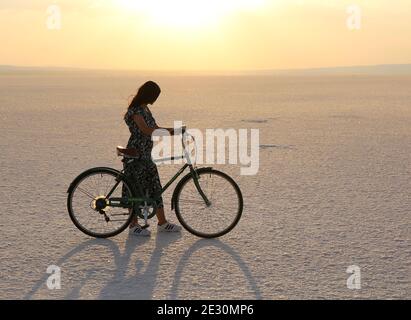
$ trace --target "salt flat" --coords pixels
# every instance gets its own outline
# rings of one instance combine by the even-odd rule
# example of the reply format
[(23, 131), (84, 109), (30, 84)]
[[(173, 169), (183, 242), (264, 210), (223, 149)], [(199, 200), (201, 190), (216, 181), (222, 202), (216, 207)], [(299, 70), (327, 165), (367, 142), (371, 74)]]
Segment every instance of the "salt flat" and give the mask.
[[(260, 170), (257, 176), (241, 176), (238, 165), (217, 166), (237, 179), (244, 195), (245, 209), (241, 222), (229, 235), (217, 240), (202, 240), (186, 232), (181, 235), (154, 234), (148, 239), (129, 238), (125, 233), (109, 240), (91, 239), (76, 229), (69, 218), (66, 207), (66, 191), (71, 181), (85, 169), (98, 166), (122, 167), (115, 153), (115, 146), (127, 143), (128, 131), (122, 120), (128, 98), (146, 78), (132, 74), (112, 73), (56, 72), (52, 74), (0, 74), (0, 197), (1, 263), (0, 298), (39, 299), (316, 299), (370, 298), (389, 299), (411, 297), (411, 248), (410, 244), (411, 178), (411, 76), (338, 76), (179, 77), (165, 76), (153, 78), (162, 86), (163, 94), (152, 110), (160, 124), (168, 126), (175, 120), (182, 120), (192, 128), (260, 128)], [(46, 286), (48, 265), (58, 265), (62, 272), (62, 289), (50, 291)], [(361, 267), (362, 290), (348, 290), (346, 283), (350, 264)], [(172, 176), (177, 166), (160, 166), (162, 181)], [(170, 220), (176, 222), (175, 216), (168, 210)]]

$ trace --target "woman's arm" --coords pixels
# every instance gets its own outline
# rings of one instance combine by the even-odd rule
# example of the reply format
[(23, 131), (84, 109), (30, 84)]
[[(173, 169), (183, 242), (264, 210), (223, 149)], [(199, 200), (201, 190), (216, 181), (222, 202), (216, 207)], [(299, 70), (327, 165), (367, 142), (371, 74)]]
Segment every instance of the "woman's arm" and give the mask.
[(141, 131), (142, 131), (144, 135), (151, 136), (154, 131), (158, 129), (156, 128), (150, 128), (146, 123), (143, 116), (135, 114), (134, 116), (133, 114), (133, 119), (136, 124), (140, 130)]
[(134, 121), (137, 125), (140, 130), (146, 135), (151, 136), (155, 130), (164, 130), (168, 131), (171, 135), (175, 135), (180, 134), (185, 132), (185, 126), (180, 129), (174, 130), (174, 128), (164, 128), (157, 126), (157, 125), (153, 128), (148, 127), (142, 115), (134, 115), (133, 118)]
[(178, 135), (185, 132), (186, 128), (184, 125), (182, 128), (178, 128), (176, 131), (174, 128), (165, 128), (157, 127), (157, 129), (163, 130), (167, 130), (170, 134), (171, 135)]

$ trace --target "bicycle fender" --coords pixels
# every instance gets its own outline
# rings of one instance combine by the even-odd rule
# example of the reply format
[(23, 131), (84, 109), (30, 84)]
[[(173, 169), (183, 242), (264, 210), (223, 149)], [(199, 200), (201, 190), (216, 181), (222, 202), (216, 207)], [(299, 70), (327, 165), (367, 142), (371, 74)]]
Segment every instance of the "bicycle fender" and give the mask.
[[(183, 177), (177, 185), (173, 193), (171, 201), (171, 210), (173, 211), (175, 208), (175, 206), (177, 195), (182, 186), (185, 182), (191, 178), (192, 178), (192, 174), (190, 173), (187, 174), (187, 175)], [(202, 167), (204, 168), (199, 168), (195, 170), (198, 174), (200, 173), (209, 172), (213, 170), (213, 168), (211, 167)]]
[(115, 169), (107, 167), (96, 167), (98, 168), (93, 168), (85, 171), (82, 173), (77, 177), (76, 177), (70, 185), (67, 191), (67, 193), (69, 193), (73, 190), (74, 186), (78, 184), (78, 183), (84, 176), (94, 172), (102, 169), (110, 171), (121, 176), (124, 176), (121, 172)]

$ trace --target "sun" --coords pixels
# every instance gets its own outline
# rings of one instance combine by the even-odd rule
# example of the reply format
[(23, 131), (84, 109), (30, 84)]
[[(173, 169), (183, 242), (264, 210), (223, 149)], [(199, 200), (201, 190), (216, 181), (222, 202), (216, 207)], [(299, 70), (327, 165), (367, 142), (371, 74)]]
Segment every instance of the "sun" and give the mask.
[(218, 23), (225, 16), (236, 11), (247, 10), (253, 10), (259, 8), (264, 4), (266, 0), (114, 0), (115, 5), (129, 13), (133, 12), (141, 15), (149, 19), (153, 24), (174, 27), (206, 27)]

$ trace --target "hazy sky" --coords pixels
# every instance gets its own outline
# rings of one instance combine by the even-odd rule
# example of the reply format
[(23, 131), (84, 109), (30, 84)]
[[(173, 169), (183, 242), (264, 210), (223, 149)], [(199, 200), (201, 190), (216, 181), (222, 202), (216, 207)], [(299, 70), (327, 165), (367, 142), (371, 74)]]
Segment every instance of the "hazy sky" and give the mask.
[[(156, 70), (245, 70), (302, 68), (357, 65), (411, 63), (411, 0), (236, 0), (61, 0), (57, 1), (35, 0), (0, 0), (0, 64), (40, 66), (59, 66)], [(59, 11), (61, 15), (61, 28), (59, 28)]]

